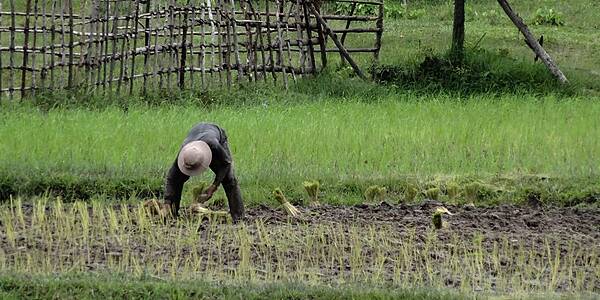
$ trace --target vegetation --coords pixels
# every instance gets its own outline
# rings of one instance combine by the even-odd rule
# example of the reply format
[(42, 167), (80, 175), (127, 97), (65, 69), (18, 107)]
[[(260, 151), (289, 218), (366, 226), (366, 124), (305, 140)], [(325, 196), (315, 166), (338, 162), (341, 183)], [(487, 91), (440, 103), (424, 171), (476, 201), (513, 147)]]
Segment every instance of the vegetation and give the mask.
[[(101, 95), (79, 90), (55, 91), (17, 102), (0, 101), (0, 234), (0, 298), (88, 297), (129, 298), (234, 298), (404, 298), (417, 299), (490, 296), (535, 297), (562, 296), (597, 297), (600, 272), (597, 247), (548, 234), (538, 239), (515, 239), (504, 233), (464, 235), (465, 228), (448, 224), (453, 216), (423, 210), (426, 220), (407, 230), (373, 224), (354, 224), (350, 218), (334, 222), (310, 223), (310, 209), (293, 205), (311, 203), (364, 206), (375, 209), (392, 204), (420, 204), (480, 206), (523, 204), (530, 206), (583, 206), (595, 212), (600, 204), (600, 81), (597, 3), (589, 0), (511, 1), (537, 37), (544, 34), (544, 45), (570, 80), (570, 86), (558, 85), (541, 63), (534, 63), (534, 55), (495, 1), (466, 1), (466, 58), (459, 66), (448, 59), (452, 21), (452, 1), (429, 0), (425, 1), (388, 1), (380, 64), (373, 64), (371, 55), (354, 56), (375, 82), (361, 82), (336, 55), (329, 55), (329, 67), (317, 77), (300, 79), (284, 92), (280, 86), (242, 84), (231, 90), (152, 91), (146, 96), (123, 97), (111, 94)], [(278, 196), (301, 220), (289, 216), (275, 226), (261, 218), (237, 226), (210, 214), (201, 218), (191, 213), (172, 221), (150, 216), (142, 201), (162, 198), (164, 178), (188, 129), (199, 121), (217, 122), (227, 130), (245, 203), (254, 207), (265, 204), (279, 210)], [(183, 206), (198, 198), (212, 174), (207, 174), (186, 184)], [(372, 35), (347, 36), (349, 46), (372, 45)], [(220, 202), (224, 197), (222, 189), (212, 198)], [(506, 226), (499, 217), (493, 225)]]
[[(376, 183), (398, 193), (394, 201), (419, 200), (407, 197), (409, 185), (420, 191), (454, 182), (464, 189), (466, 184), (479, 180), (497, 187), (498, 193), (483, 193), (472, 200), (476, 203), (518, 202), (526, 198), (525, 188), (540, 190), (546, 202), (569, 204), (586, 202), (598, 191), (599, 164), (595, 156), (600, 150), (600, 125), (597, 116), (600, 112), (600, 104), (581, 98), (559, 99), (550, 95), (542, 98), (525, 95), (497, 96), (480, 96), (458, 101), (449, 95), (424, 96), (394, 94), (373, 103), (365, 103), (359, 99), (334, 100), (329, 96), (314, 102), (300, 100), (294, 104), (266, 103), (259, 106), (202, 108), (183, 106), (148, 108), (132, 108), (125, 112), (115, 107), (98, 111), (78, 110), (51, 110), (47, 112), (29, 108), (3, 110), (0, 139), (7, 142), (0, 144), (0, 179), (4, 198), (17, 193), (28, 195), (53, 192), (67, 199), (85, 199), (99, 195), (124, 198), (134, 195), (159, 197), (162, 192), (164, 175), (175, 157), (177, 149), (191, 126), (200, 120), (216, 122), (226, 128), (244, 193), (249, 203), (264, 203), (274, 187), (281, 187), (292, 202), (303, 199), (302, 181), (311, 178), (321, 181), (322, 203), (360, 203), (367, 187)], [(209, 172), (200, 180), (211, 181)], [(191, 195), (192, 184), (186, 188)]]
[[(584, 294), (595, 289), (600, 268), (597, 250), (573, 242), (546, 237), (542, 239), (516, 240), (509, 236), (494, 237), (477, 234), (469, 238), (456, 231), (439, 232), (432, 227), (419, 235), (414, 229), (399, 233), (391, 227), (373, 224), (361, 226), (349, 223), (271, 224), (260, 218), (244, 224), (232, 225), (204, 221), (190, 213), (165, 225), (159, 218), (152, 217), (141, 202), (136, 205), (116, 205), (95, 201), (91, 203), (79, 202), (67, 204), (58, 199), (40, 198), (28, 205), (17, 198), (1, 207), (1, 226), (6, 235), (0, 254), (0, 265), (4, 274), (11, 272), (33, 276), (34, 280), (18, 284), (6, 277), (1, 277), (0, 291), (24, 293), (39, 275), (87, 273), (108, 274), (126, 274), (132, 278), (156, 280), (199, 280), (207, 282), (291, 283), (298, 282), (312, 286), (368, 283), (374, 287), (410, 289), (428, 288), (434, 291), (452, 287), (463, 293), (472, 292), (508, 294), (555, 292)], [(114, 293), (116, 278), (111, 285), (97, 287)], [(36, 287), (29, 292), (47, 293), (46, 288)], [(68, 285), (69, 278), (62, 284), (46, 282), (47, 286)], [(448, 235), (450, 239), (442, 243), (441, 235)], [(81, 293), (95, 286), (90, 284)], [(437, 211), (448, 211), (439, 207)]]

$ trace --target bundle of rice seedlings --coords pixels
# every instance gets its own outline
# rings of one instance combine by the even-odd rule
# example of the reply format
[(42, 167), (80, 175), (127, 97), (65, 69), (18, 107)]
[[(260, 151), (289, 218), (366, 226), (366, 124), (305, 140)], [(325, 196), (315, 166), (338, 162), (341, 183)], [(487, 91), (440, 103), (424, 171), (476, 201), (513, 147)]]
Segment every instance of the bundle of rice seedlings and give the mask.
[(419, 190), (412, 184), (407, 184), (404, 191), (404, 197), (405, 201), (414, 201), (417, 196), (419, 192)]
[(367, 202), (378, 202), (383, 201), (384, 198), (388, 190), (384, 187), (376, 185), (371, 185), (373, 186), (370, 186), (366, 189), (364, 194)]
[(205, 217), (209, 219), (211, 221), (223, 220), (229, 223), (232, 221), (231, 216), (228, 211), (214, 211), (202, 206), (200, 203), (192, 203), (189, 208), (190, 212), (191, 212), (201, 217)]
[(448, 182), (446, 185), (446, 193), (450, 199), (454, 199), (459, 197), (460, 195), (460, 186), (455, 182)]
[(192, 198), (194, 202), (202, 202), (206, 201), (206, 197), (205, 190), (207, 189), (208, 185), (205, 181), (200, 181), (197, 185), (193, 187), (192, 192)]
[(424, 191), (423, 192), (424, 195), (426, 199), (434, 200), (438, 200), (440, 192), (440, 189), (436, 187), (432, 187), (434, 188), (430, 188)]
[(309, 201), (310, 205), (319, 205), (318, 198), (318, 196), (320, 185), (319, 181), (313, 180), (315, 181), (304, 181), (303, 184), (304, 187), (309, 196)]
[(164, 218), (172, 216), (172, 213), (170, 205), (161, 202), (156, 199), (152, 199), (144, 202), (143, 206), (150, 215), (159, 215), (159, 216)]
[(432, 222), (434, 226), (436, 229), (440, 229), (444, 227), (448, 227), (447, 223), (443, 221), (442, 215), (446, 214), (451, 215), (453, 215), (447, 209), (447, 208), (441, 206), (436, 208), (432, 217)]
[(298, 216), (300, 212), (288, 201), (280, 188), (276, 188), (273, 192), (273, 194), (275, 198), (284, 208), (287, 214), (293, 217), (294, 217)]

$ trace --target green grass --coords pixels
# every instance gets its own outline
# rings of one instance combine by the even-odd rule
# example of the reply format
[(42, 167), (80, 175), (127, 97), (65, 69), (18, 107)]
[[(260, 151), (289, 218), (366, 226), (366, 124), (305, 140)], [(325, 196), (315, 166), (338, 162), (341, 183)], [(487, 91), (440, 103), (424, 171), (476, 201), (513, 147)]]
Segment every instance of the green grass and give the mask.
[[(163, 107), (133, 107), (124, 112), (116, 107), (98, 111), (78, 110), (59, 110), (41, 111), (31, 108), (12, 108), (3, 111), (0, 140), (7, 141), (0, 145), (0, 171), (5, 183), (12, 178), (24, 178), (8, 184), (15, 190), (30, 183), (50, 181), (56, 177), (65, 177), (67, 182), (88, 181), (133, 183), (133, 188), (147, 185), (153, 191), (160, 191), (163, 176), (175, 157), (179, 146), (189, 129), (198, 121), (216, 122), (225, 128), (229, 135), (237, 173), (250, 203), (263, 202), (273, 188), (279, 186), (302, 191), (302, 181), (316, 179), (322, 182), (324, 192), (335, 186), (338, 190), (351, 189), (372, 182), (392, 185), (390, 189), (402, 189), (401, 184), (413, 177), (423, 181), (439, 178), (463, 178), (520, 177), (532, 174), (563, 180), (598, 179), (600, 167), (595, 155), (600, 152), (599, 102), (581, 98), (558, 99), (552, 96), (534, 97), (525, 95), (477, 96), (461, 100), (441, 94), (433, 96), (420, 96), (409, 94), (390, 94), (372, 103), (365, 103), (353, 98), (342, 100), (324, 96), (317, 100), (300, 95), (294, 104), (270, 103), (269, 99), (264, 99), (264, 105), (202, 108), (185, 106)], [(328, 201), (350, 203), (354, 200), (342, 200), (331, 194)], [(112, 191), (100, 188), (94, 194), (105, 192), (110, 196)]]
[(46, 299), (50, 298), (71, 299), (126, 299), (185, 299), (190, 298), (205, 299), (464, 299), (466, 295), (445, 291), (418, 289), (376, 288), (368, 288), (356, 286), (338, 286), (334, 287), (305, 285), (301, 283), (250, 284), (246, 283), (226, 284), (201, 281), (159, 280), (151, 278), (134, 278), (124, 275), (106, 274), (95, 275), (75, 273), (57, 276), (36, 276), (5, 274), (0, 275), (0, 296), (4, 299)]

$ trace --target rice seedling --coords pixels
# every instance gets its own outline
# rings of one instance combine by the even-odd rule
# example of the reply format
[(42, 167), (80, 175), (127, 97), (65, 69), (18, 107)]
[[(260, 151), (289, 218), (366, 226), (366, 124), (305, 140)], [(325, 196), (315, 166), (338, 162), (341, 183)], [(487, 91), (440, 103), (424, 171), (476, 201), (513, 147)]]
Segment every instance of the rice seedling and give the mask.
[(382, 186), (376, 185), (372, 185), (367, 188), (364, 193), (365, 200), (370, 203), (379, 202), (383, 201), (385, 197), (387, 192), (387, 188)]
[(287, 214), (292, 217), (296, 217), (300, 214), (299, 210), (288, 201), (283, 192), (280, 188), (276, 188), (273, 192), (273, 195), (276, 200), (281, 204)]
[(309, 205), (313, 206), (318, 205), (319, 205), (319, 201), (318, 198), (320, 186), (320, 182), (316, 180), (311, 180), (313, 181), (305, 181), (303, 182), (303, 186), (307, 193), (309, 197)]
[(448, 225), (446, 221), (445, 223), (442, 216), (445, 214), (451, 215), (453, 214), (449, 212), (447, 208), (443, 207), (437, 207), (434, 212), (432, 216), (432, 222), (434, 226), (437, 229), (441, 229), (449, 226)]

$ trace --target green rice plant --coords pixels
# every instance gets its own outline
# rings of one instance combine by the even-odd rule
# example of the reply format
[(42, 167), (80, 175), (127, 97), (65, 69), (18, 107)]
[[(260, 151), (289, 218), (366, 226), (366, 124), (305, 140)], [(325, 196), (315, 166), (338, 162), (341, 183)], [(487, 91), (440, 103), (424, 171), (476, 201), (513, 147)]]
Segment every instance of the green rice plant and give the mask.
[(309, 197), (309, 204), (312, 205), (318, 205), (319, 203), (318, 197), (319, 193), (320, 186), (320, 182), (316, 180), (311, 180), (313, 181), (305, 181), (303, 182), (303, 186), (307, 193)]
[(376, 202), (380, 202), (384, 200), (386, 196), (387, 192), (387, 188), (382, 186), (376, 185), (372, 185), (367, 188), (364, 193), (365, 200), (370, 203)]
[(438, 200), (440, 195), (440, 188), (436, 187), (432, 187), (432, 188), (427, 189), (422, 192), (425, 198), (428, 199), (434, 200)]
[(276, 188), (273, 192), (273, 195), (276, 200), (282, 205), (285, 211), (289, 216), (293, 217), (297, 217), (300, 213), (297, 208), (290, 203), (285, 196), (280, 188)]

